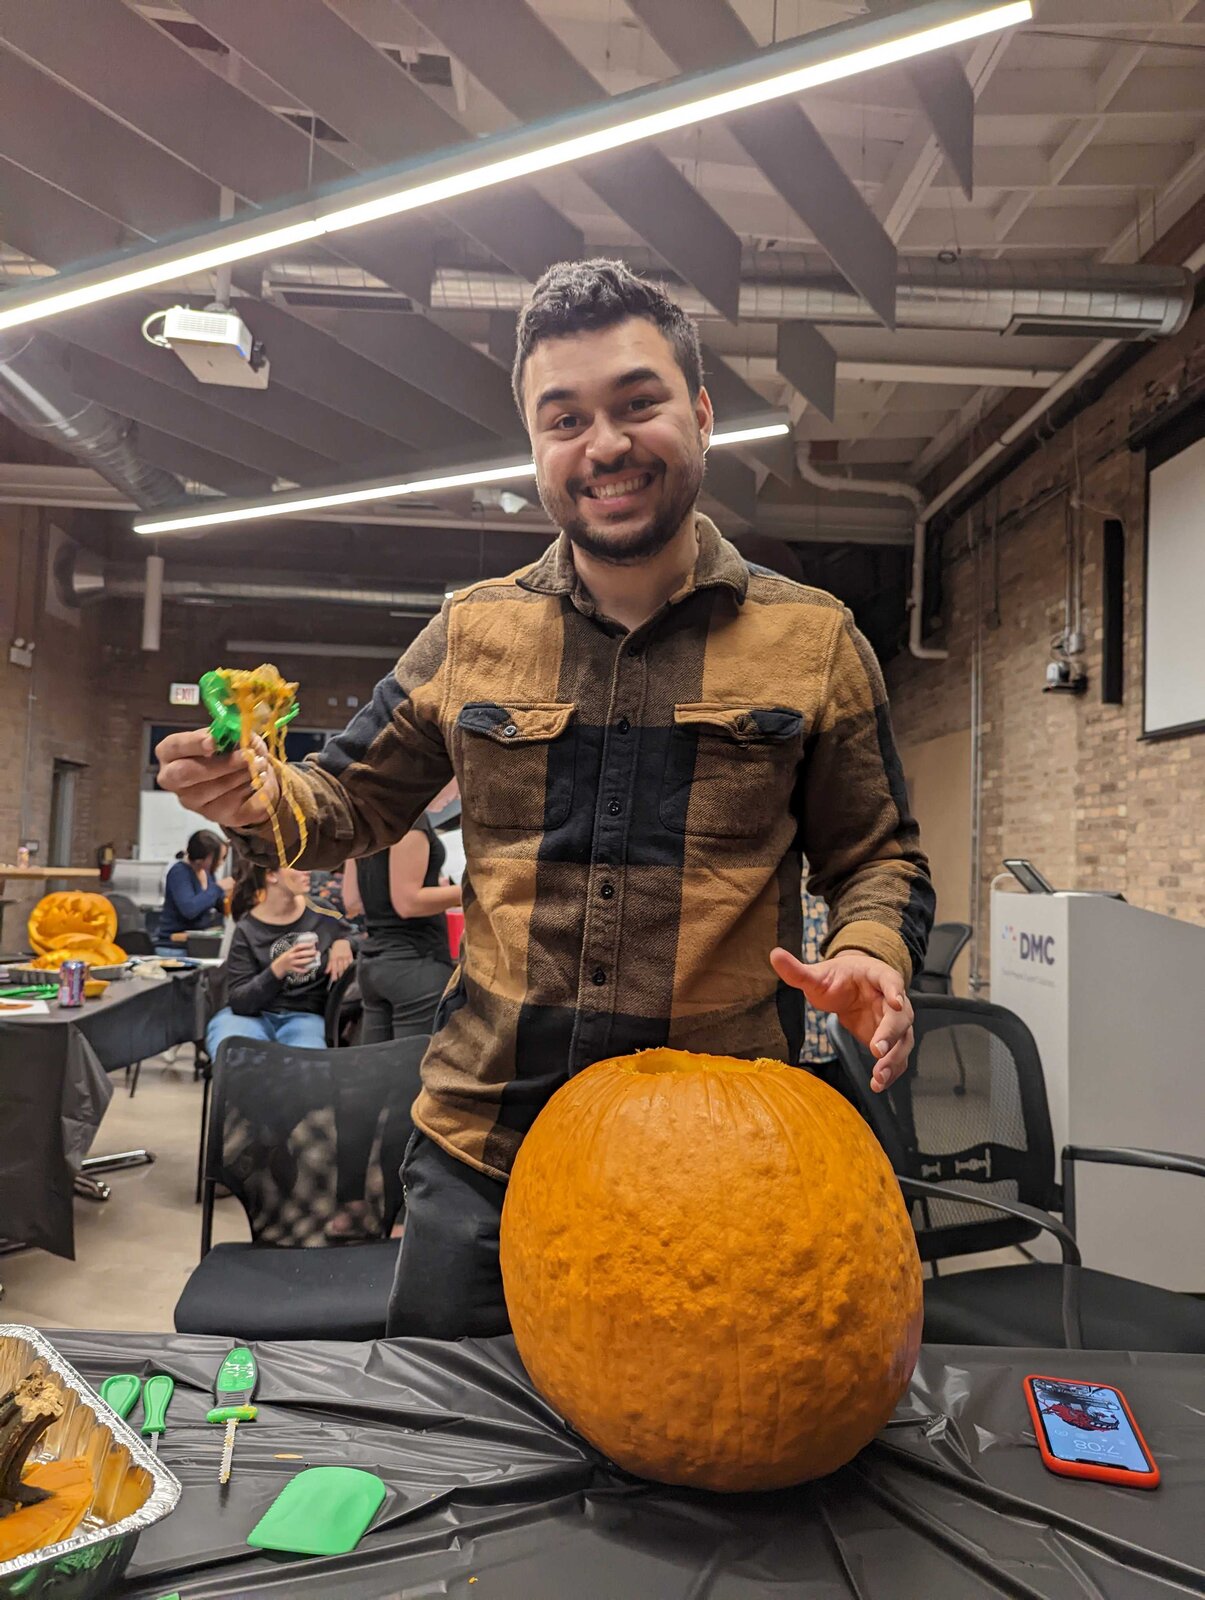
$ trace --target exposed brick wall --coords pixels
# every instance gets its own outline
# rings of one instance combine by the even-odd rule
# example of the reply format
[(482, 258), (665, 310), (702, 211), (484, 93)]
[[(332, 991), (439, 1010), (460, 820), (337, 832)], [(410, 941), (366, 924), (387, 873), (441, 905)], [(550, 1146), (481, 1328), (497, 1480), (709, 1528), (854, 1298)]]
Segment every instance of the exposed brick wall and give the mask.
[[(951, 652), (945, 662), (921, 661), (903, 653), (887, 669), (894, 724), (902, 743), (917, 744), (970, 725), (970, 669), (977, 608), (983, 616), (983, 744), (981, 965), (987, 977), (988, 884), (1006, 855), (1032, 855), (1056, 886), (1119, 889), (1134, 905), (1205, 924), (1205, 854), (1200, 821), (1205, 814), (1205, 734), (1142, 741), (1144, 456), (1129, 449), (1125, 438), (1162, 397), (1205, 373), (1205, 313), (1202, 309), (1177, 338), (1155, 346), (1093, 405), (1022, 464), (988, 502), (989, 521), (1013, 518), (993, 550), (989, 536), (978, 561), (967, 545), (981, 530), (978, 509), (946, 535), (945, 622), (935, 642)], [(1101, 704), (1101, 513), (1086, 510), (1083, 590), (1089, 688), (1083, 697), (1042, 693), (1051, 640), (1063, 627), (1066, 499), (1054, 498), (1028, 517), (1015, 516), (1049, 490), (1074, 482), (1078, 459), (1084, 501), (1124, 520), (1126, 532), (1124, 704)]]
[[(47, 612), (44, 597), (51, 524), (69, 523), (68, 514), (34, 508), (0, 509), (0, 720), (0, 746), (5, 752), (5, 774), (0, 786), (0, 862), (13, 862), (22, 836), (40, 839), (45, 861), (49, 845), (52, 776), (55, 759), (79, 762), (71, 858), (55, 865), (92, 866), (97, 845), (112, 841), (119, 855), (129, 855), (137, 839), (140, 791), (144, 785), (147, 724), (197, 725), (197, 714), (167, 704), (171, 681), (195, 681), (204, 670), (223, 663), (227, 638), (348, 639), (402, 650), (420, 624), (373, 611), (353, 616), (316, 607), (205, 607), (165, 604), (161, 651), (145, 654), (140, 647), (141, 607), (137, 601), (108, 601), (81, 611), (78, 627)], [(388, 659), (347, 657), (336, 650), (324, 655), (277, 655), (280, 670), (301, 681), (302, 722), (306, 727), (341, 728), (388, 668)], [(6, 945), (17, 939), (38, 890), (13, 883), (4, 892), (12, 903), (3, 920)], [(9, 663), (9, 645), (17, 638), (35, 641), (35, 666), (29, 670)]]

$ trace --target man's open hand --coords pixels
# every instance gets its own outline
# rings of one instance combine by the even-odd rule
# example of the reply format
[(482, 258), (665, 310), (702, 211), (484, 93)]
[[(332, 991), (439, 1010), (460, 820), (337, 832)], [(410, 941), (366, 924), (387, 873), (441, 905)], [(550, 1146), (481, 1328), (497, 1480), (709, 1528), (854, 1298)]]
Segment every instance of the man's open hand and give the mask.
[(771, 965), (782, 981), (801, 991), (816, 1010), (835, 1013), (843, 1026), (871, 1051), (876, 1060), (871, 1086), (877, 1093), (889, 1087), (905, 1070), (913, 1042), (913, 1013), (900, 972), (885, 962), (857, 950), (844, 950), (831, 958), (807, 965), (781, 947), (770, 955)]
[[(279, 787), (262, 740), (255, 735), (250, 752), (239, 750), (223, 754), (216, 753), (209, 730), (191, 730), (166, 736), (155, 749), (159, 765), (158, 781), (161, 788), (176, 794), (184, 807), (225, 828), (253, 828), (263, 823), (279, 797)], [(258, 775), (262, 788), (257, 792), (252, 781), (252, 771)]]

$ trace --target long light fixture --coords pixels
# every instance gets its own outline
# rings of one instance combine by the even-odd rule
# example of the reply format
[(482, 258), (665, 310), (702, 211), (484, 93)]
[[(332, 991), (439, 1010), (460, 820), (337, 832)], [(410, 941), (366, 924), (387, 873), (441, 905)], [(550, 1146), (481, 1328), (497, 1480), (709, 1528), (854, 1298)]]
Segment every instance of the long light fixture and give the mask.
[[(311, 512), (455, 489), (535, 477), (534, 461), (511, 462), (480, 465), (459, 471), (418, 478), (372, 480), (315, 492), (284, 493), (257, 500), (208, 502), (212, 509), (185, 510), (135, 522), (134, 532), (145, 535), (160, 535), (280, 517), (299, 517)], [(765, 422), (744, 424), (712, 435), (711, 446), (733, 445), (789, 434), (789, 423), (777, 419)]]
[(0, 331), (310, 241), (332, 233), (432, 205), (567, 164), (989, 34), (1032, 19), (1032, 1), (921, 0), (802, 36), (730, 65), (629, 92), (548, 120), (465, 143), (437, 154), (379, 170), (375, 176), (320, 188), (300, 202), (259, 210), (249, 216), (77, 271), (46, 278), (0, 299)]

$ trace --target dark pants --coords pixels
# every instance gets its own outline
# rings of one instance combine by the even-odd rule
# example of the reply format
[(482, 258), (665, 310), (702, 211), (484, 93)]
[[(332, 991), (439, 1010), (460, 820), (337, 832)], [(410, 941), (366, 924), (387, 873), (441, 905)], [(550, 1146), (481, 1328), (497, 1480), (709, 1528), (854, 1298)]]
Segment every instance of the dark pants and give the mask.
[(510, 1332), (499, 1266), (499, 1229), (505, 1185), (454, 1158), (417, 1130), (403, 1162), (402, 1177), (406, 1195), (405, 1232), (388, 1313), (388, 1337), (422, 1337), (450, 1340), (466, 1336), (487, 1337)]
[[(356, 974), (363, 1002), (363, 1021), (360, 1042), (366, 1044), (426, 1036), (432, 1032), (436, 1008), (452, 970), (451, 962), (389, 951), (360, 955)], [(364, 1198), (367, 1167), (377, 1126), (371, 1116), (356, 1122), (358, 1137), (349, 1132), (340, 1137), (337, 1164), (337, 1198), (341, 1205)], [(417, 1067), (413, 1069), (412, 1105), (422, 1085)]]
[(436, 1008), (453, 970), (450, 959), (440, 959), (387, 950), (361, 955), (358, 966), (358, 980), (363, 1003), (363, 1022), (361, 1042), (365, 1044), (432, 1034)]

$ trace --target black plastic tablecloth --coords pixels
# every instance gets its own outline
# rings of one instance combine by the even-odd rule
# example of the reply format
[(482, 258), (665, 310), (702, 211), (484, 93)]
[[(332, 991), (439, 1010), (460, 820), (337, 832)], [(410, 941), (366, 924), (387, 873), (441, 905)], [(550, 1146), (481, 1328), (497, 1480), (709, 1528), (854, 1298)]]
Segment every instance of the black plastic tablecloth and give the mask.
[[(177, 1591), (183, 1600), (256, 1595), (328, 1600), (737, 1600), (1153, 1600), (1205, 1593), (1205, 1358), (926, 1346), (911, 1389), (888, 1430), (846, 1469), (819, 1483), (762, 1495), (722, 1496), (655, 1485), (626, 1476), (577, 1438), (533, 1391), (510, 1340), (261, 1344), (258, 1421), (239, 1427), (231, 1483), (221, 1492), (216, 1481), (222, 1429), (203, 1422), (212, 1378), (229, 1342), (211, 1337), (52, 1332), (49, 1336), (93, 1384), (118, 1371), (168, 1371), (177, 1381), (160, 1455), (185, 1486), (177, 1511), (143, 1535), (115, 1600), (146, 1600)], [(1056, 1478), (1040, 1465), (1020, 1384), (1033, 1371), (1116, 1383), (1126, 1394), (1164, 1474), (1161, 1488), (1146, 1492)], [(353, 1555), (335, 1558), (268, 1556), (245, 1545), (246, 1535), (290, 1477), (307, 1465), (356, 1465), (379, 1473), (389, 1491), (377, 1518)]]
[(202, 968), (165, 980), (129, 980), (113, 983), (102, 997), (65, 1012), (52, 1007), (46, 1015), (0, 1018), (0, 1238), (34, 1246), (74, 1260), (73, 1179), (93, 1139), (113, 1092), (109, 1072), (194, 1040), (203, 1034), (208, 1004), (208, 977)]

